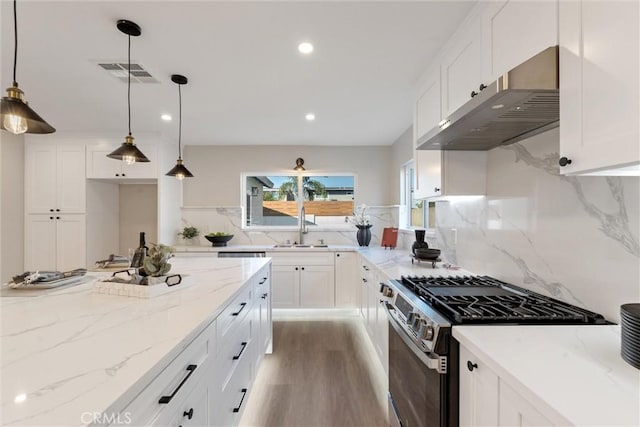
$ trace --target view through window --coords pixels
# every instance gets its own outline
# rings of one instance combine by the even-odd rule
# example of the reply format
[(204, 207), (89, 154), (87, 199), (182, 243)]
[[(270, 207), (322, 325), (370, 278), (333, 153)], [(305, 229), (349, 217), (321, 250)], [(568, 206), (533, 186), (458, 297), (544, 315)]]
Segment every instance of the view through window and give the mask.
[(307, 226), (330, 226), (346, 223), (346, 218), (353, 215), (354, 209), (355, 175), (327, 175), (298, 174), (294, 175), (267, 175), (261, 176), (247, 175), (245, 179), (245, 202), (246, 226), (299, 226), (300, 209), (304, 206), (305, 214), (305, 222)]

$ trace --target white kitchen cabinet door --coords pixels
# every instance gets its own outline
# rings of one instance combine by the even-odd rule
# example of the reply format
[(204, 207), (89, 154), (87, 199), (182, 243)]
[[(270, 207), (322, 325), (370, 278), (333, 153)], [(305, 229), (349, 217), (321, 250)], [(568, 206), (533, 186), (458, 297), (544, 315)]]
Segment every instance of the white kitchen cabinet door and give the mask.
[(463, 346), (460, 346), (459, 387), (459, 416), (461, 427), (472, 426), (498, 426), (499, 402), (498, 392), (499, 378), (485, 363)]
[(337, 252), (335, 255), (335, 306), (338, 308), (355, 308), (359, 307), (359, 293), (357, 269), (357, 264), (358, 254), (355, 252)]
[(150, 162), (146, 163), (135, 163), (131, 165), (126, 165), (122, 161), (109, 158), (106, 156), (119, 147), (122, 143), (101, 143), (87, 146), (86, 161), (87, 165), (86, 170), (87, 178), (92, 179), (112, 179), (116, 180), (137, 179), (153, 179), (158, 177), (157, 172), (157, 165), (158, 161), (157, 148), (154, 144), (149, 143), (145, 144), (136, 144), (141, 151), (149, 158)]
[(360, 314), (362, 318), (365, 325), (367, 325), (368, 321), (368, 313), (369, 315), (368, 306), (369, 301), (368, 296), (368, 287), (367, 278), (363, 277), (360, 277), (359, 287), (360, 293)]
[(425, 73), (422, 78), (418, 89), (414, 107), (414, 144), (421, 137), (437, 125), (442, 119), (441, 92), (441, 79), (439, 67), (434, 67)]
[(483, 77), (484, 83), (492, 82), (508, 71), (547, 48), (558, 44), (558, 0), (552, 0), (540, 1), (503, 0), (488, 2), (482, 16), (482, 35)]
[(420, 184), (420, 190), (414, 190), (414, 198), (419, 199), (444, 196), (477, 196), (486, 194), (486, 181), (487, 151), (446, 151), (416, 150), (416, 178)]
[(608, 175), (624, 174), (623, 168), (635, 169), (631, 174), (640, 175), (640, 105), (639, 96), (640, 6), (637, 1), (561, 1), (559, 6), (560, 38), (560, 154), (572, 162), (560, 167), (561, 174), (587, 174), (599, 172)]
[(25, 271), (46, 270), (57, 270), (56, 255), (57, 248), (56, 231), (56, 221), (55, 216), (40, 214), (31, 214), (26, 216), (25, 231), (25, 258), (24, 267)]
[(508, 427), (522, 427), (545, 426), (551, 426), (555, 424), (539, 411), (527, 400), (523, 397), (504, 381), (499, 380), (499, 422), (493, 425)]
[(300, 306), (300, 279), (299, 266), (280, 265), (272, 265), (272, 300), (273, 308), (296, 308)]
[(335, 306), (334, 291), (334, 270), (333, 266), (318, 266), (310, 265), (300, 267), (300, 306), (303, 308), (330, 308)]
[(472, 92), (478, 92), (481, 83), (488, 83), (482, 81), (482, 57), (481, 28), (480, 19), (478, 17), (470, 23), (462, 27), (454, 36), (442, 60), (441, 68), (442, 84), (442, 114), (443, 118), (447, 117), (470, 99)]
[(68, 145), (49, 143), (28, 143), (25, 152), (25, 187), (26, 213), (82, 213), (86, 212), (85, 157), (85, 146), (80, 144)]
[(60, 271), (66, 271), (81, 268), (86, 268), (87, 264), (86, 257), (86, 215), (61, 215), (56, 217), (56, 232), (57, 238), (56, 247), (57, 269)]
[(388, 331), (389, 324), (387, 316), (383, 306), (380, 301), (381, 293), (378, 291), (378, 297), (376, 300), (376, 347), (381, 362), (388, 377), (389, 374), (388, 351), (389, 348), (388, 339), (389, 338)]
[(47, 270), (66, 271), (79, 268), (86, 268), (86, 215), (80, 214), (61, 215), (45, 214), (26, 214), (25, 234), (26, 238), (25, 245), (25, 262), (24, 266), (26, 271)]

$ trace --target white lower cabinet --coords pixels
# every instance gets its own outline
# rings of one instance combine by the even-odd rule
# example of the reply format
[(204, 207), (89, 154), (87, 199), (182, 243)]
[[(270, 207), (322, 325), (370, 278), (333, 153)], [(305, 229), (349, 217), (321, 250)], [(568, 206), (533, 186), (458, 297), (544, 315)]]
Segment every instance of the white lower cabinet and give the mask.
[[(270, 266), (266, 265), (257, 273), (227, 305), (213, 322), (164, 368), (114, 419), (127, 421), (128, 425), (145, 426), (234, 426), (238, 424), (245, 406), (263, 354), (271, 345), (270, 278)], [(265, 301), (264, 308), (259, 301)]]
[(306, 253), (302, 254), (289, 252), (274, 252), (267, 255), (273, 258), (272, 299), (273, 308), (330, 308), (335, 307), (335, 285), (333, 253), (329, 252)]
[(82, 214), (57, 215), (51, 214), (30, 214), (26, 216), (25, 231), (25, 260), (24, 265), (25, 271), (44, 270), (66, 271), (79, 268), (85, 268), (87, 264), (86, 259), (86, 215)]
[(388, 376), (388, 322), (387, 317), (381, 302), (383, 298), (380, 290), (381, 282), (384, 276), (376, 271), (372, 265), (362, 258), (361, 259), (360, 265), (361, 271), (361, 296), (360, 313), (362, 317), (368, 334), (376, 351), (378, 358), (384, 369)]
[(359, 292), (358, 283), (357, 264), (358, 254), (355, 252), (335, 252), (335, 306), (338, 308), (359, 308)]
[(498, 426), (498, 376), (477, 357), (464, 347), (460, 345), (460, 360), (459, 391), (460, 397), (459, 406), (460, 426)]
[(460, 350), (459, 410), (460, 426), (501, 426), (510, 427), (541, 426), (550, 426), (554, 424), (543, 412), (520, 394), (506, 381), (500, 377), (479, 357), (461, 345)]

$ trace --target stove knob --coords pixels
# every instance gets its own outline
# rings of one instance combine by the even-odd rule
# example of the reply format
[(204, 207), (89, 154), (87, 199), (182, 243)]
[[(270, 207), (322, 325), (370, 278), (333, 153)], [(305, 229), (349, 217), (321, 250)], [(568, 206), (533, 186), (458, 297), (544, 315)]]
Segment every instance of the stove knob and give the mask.
[(413, 320), (411, 326), (414, 331), (418, 331), (422, 322), (424, 322), (425, 321), (421, 319), (419, 315), (416, 315)]
[(418, 334), (420, 338), (424, 340), (429, 341), (433, 340), (434, 336), (434, 328), (426, 322), (422, 321), (420, 325), (419, 333)]

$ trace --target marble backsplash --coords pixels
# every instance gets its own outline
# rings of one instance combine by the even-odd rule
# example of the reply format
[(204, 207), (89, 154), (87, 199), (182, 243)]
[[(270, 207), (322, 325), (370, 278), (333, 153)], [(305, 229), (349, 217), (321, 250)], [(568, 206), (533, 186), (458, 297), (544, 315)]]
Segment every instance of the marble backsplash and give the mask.
[(490, 275), (503, 280), (600, 313), (612, 321), (619, 322), (619, 308), (621, 304), (640, 301), (640, 246), (639, 242), (640, 210), (640, 177), (567, 177), (560, 175), (558, 170), (559, 146), (557, 129), (514, 144), (492, 150), (488, 154), (487, 196), (439, 202), (436, 208), (437, 223), (435, 247), (442, 248), (444, 259), (476, 273)]
[[(196, 226), (201, 232), (198, 243), (204, 245), (210, 245), (203, 236), (210, 232), (225, 232), (235, 235), (229, 245), (259, 245), (280, 244), (288, 241), (292, 243), (300, 238), (298, 230), (280, 231), (263, 231), (242, 229), (242, 207), (183, 207), (182, 212), (182, 218), (183, 224)], [(398, 206), (385, 206), (381, 207), (369, 206), (366, 211), (372, 224), (371, 232), (372, 232), (371, 246), (380, 246), (382, 234), (384, 227), (395, 227), (398, 223)], [(344, 230), (328, 231), (313, 231), (313, 226), (308, 227), (309, 231), (304, 237), (304, 244), (317, 244), (322, 240), (325, 244), (340, 245), (358, 245), (356, 238), (356, 227), (347, 225)], [(180, 240), (175, 242), (180, 245)]]

